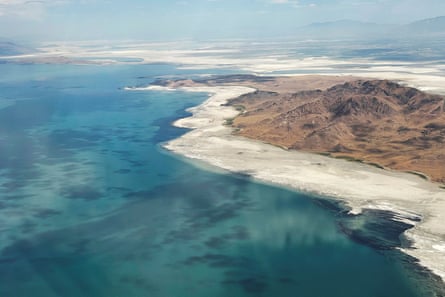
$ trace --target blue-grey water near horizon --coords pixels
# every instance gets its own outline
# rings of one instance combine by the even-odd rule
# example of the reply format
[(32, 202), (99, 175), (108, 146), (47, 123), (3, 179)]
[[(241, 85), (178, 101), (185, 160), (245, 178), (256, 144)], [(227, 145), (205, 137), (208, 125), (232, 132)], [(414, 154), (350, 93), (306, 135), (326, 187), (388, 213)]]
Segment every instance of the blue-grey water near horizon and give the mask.
[(308, 195), (254, 182), (249, 177), (207, 170), (164, 150), (161, 144), (186, 132), (171, 125), (174, 120), (187, 115), (186, 108), (200, 103), (207, 98), (206, 94), (174, 92), (131, 92), (121, 89), (126, 86), (145, 85), (159, 76), (174, 75), (196, 75), (200, 73), (177, 69), (169, 65), (113, 65), (106, 66), (42, 65), (23, 65), (1, 64), (0, 79), (0, 296), (25, 297), (84, 296), (165, 296), (321, 296), (402, 297), (431, 295), (430, 275), (416, 268), (411, 260), (390, 248), (401, 244), (399, 235), (407, 226), (390, 225), (385, 213), (368, 213), (368, 217), (349, 218), (340, 206)]

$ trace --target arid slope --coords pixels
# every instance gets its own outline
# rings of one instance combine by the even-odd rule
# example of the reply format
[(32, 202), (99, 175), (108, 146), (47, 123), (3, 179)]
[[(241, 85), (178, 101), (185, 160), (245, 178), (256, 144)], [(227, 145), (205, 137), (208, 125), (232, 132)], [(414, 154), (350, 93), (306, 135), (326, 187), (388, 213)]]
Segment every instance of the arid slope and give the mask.
[(347, 79), (343, 82), (332, 86), (332, 78), (327, 77), (328, 83), (322, 84), (323, 77), (311, 76), (307, 82), (301, 77), (285, 88), (279, 88), (280, 78), (276, 79), (275, 84), (267, 80), (261, 88), (261, 81), (248, 84), (259, 90), (231, 101), (230, 104), (244, 111), (230, 123), (235, 127), (238, 135), (260, 140), (286, 148), (328, 154), (333, 156), (355, 159), (398, 170), (420, 172), (430, 177), (433, 181), (445, 183), (445, 104), (444, 97), (430, 94), (386, 80)]

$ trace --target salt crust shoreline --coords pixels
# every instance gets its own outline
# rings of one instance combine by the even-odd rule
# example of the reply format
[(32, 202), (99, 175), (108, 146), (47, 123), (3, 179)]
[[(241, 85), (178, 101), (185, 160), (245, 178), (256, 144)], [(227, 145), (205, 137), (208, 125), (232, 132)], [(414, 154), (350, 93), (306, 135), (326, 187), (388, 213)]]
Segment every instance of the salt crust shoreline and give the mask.
[[(219, 87), (183, 87), (176, 90), (191, 92), (203, 92), (211, 94), (208, 100), (198, 106), (189, 109), (193, 116), (175, 121), (174, 126), (193, 129), (181, 137), (165, 144), (165, 148), (189, 158), (199, 160), (232, 172), (247, 174), (259, 180), (327, 197), (331, 197), (344, 202), (351, 208), (351, 213), (358, 214), (365, 208), (372, 209), (389, 210), (398, 214), (395, 219), (406, 221), (416, 225), (415, 219), (422, 218), (421, 222), (404, 234), (413, 241), (413, 248), (401, 250), (418, 259), (419, 264), (429, 269), (445, 280), (445, 199), (445, 191), (436, 184), (426, 181), (412, 174), (380, 169), (364, 164), (331, 158), (315, 154), (286, 150), (260, 142), (233, 135), (230, 127), (224, 126), (225, 120), (236, 116), (239, 112), (224, 104), (230, 99), (255, 91), (251, 88), (236, 86), (223, 86)], [(141, 90), (174, 91), (174, 89), (154, 86), (143, 88), (131, 88), (127, 90)]]

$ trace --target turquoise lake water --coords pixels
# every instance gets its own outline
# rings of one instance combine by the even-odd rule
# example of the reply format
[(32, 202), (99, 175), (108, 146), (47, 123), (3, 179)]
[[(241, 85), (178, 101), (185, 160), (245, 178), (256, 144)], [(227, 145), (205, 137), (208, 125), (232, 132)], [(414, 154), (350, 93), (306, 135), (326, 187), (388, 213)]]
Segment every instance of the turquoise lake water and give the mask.
[(206, 94), (171, 92), (129, 92), (121, 89), (126, 86), (146, 85), (157, 77), (167, 75), (197, 75), (168, 65), (95, 66), (41, 65), (14, 65), (2, 64), (0, 71), (0, 296), (16, 297), (89, 296), (105, 297), (116, 296), (184, 297), (217, 296), (333, 296), (390, 297), (431, 296), (430, 275), (416, 268), (408, 257), (403, 257), (391, 248), (402, 244), (398, 236), (407, 226), (390, 222), (391, 214), (367, 212), (362, 217), (348, 217), (338, 205), (299, 193), (253, 182), (246, 177), (207, 171), (164, 150), (160, 143), (179, 136), (187, 131), (170, 126), (174, 119), (186, 116), (185, 108), (198, 104), (207, 98)]

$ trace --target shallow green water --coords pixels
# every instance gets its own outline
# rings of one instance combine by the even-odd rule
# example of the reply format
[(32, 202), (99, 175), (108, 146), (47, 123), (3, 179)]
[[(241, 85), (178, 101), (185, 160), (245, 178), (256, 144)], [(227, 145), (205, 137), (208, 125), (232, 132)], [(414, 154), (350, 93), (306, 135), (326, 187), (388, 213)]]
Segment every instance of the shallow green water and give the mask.
[[(201, 103), (207, 95), (172, 92), (129, 92), (119, 89), (125, 86), (146, 84), (159, 75), (192, 75), (167, 65), (109, 66), (0, 65), (0, 83), (1, 101), (7, 102), (0, 111), (0, 296), (195, 296), (404, 296), (427, 296), (421, 281), (427, 279), (410, 272), (394, 253), (370, 247), (365, 240), (359, 241), (345, 235), (344, 228), (353, 219), (345, 217), (336, 207), (330, 208), (305, 195), (253, 182), (247, 178), (205, 171), (163, 150), (159, 144), (186, 132), (170, 125), (174, 119), (186, 115), (184, 108)], [(398, 234), (388, 234), (393, 240)], [(378, 228), (372, 232), (383, 232)]]

